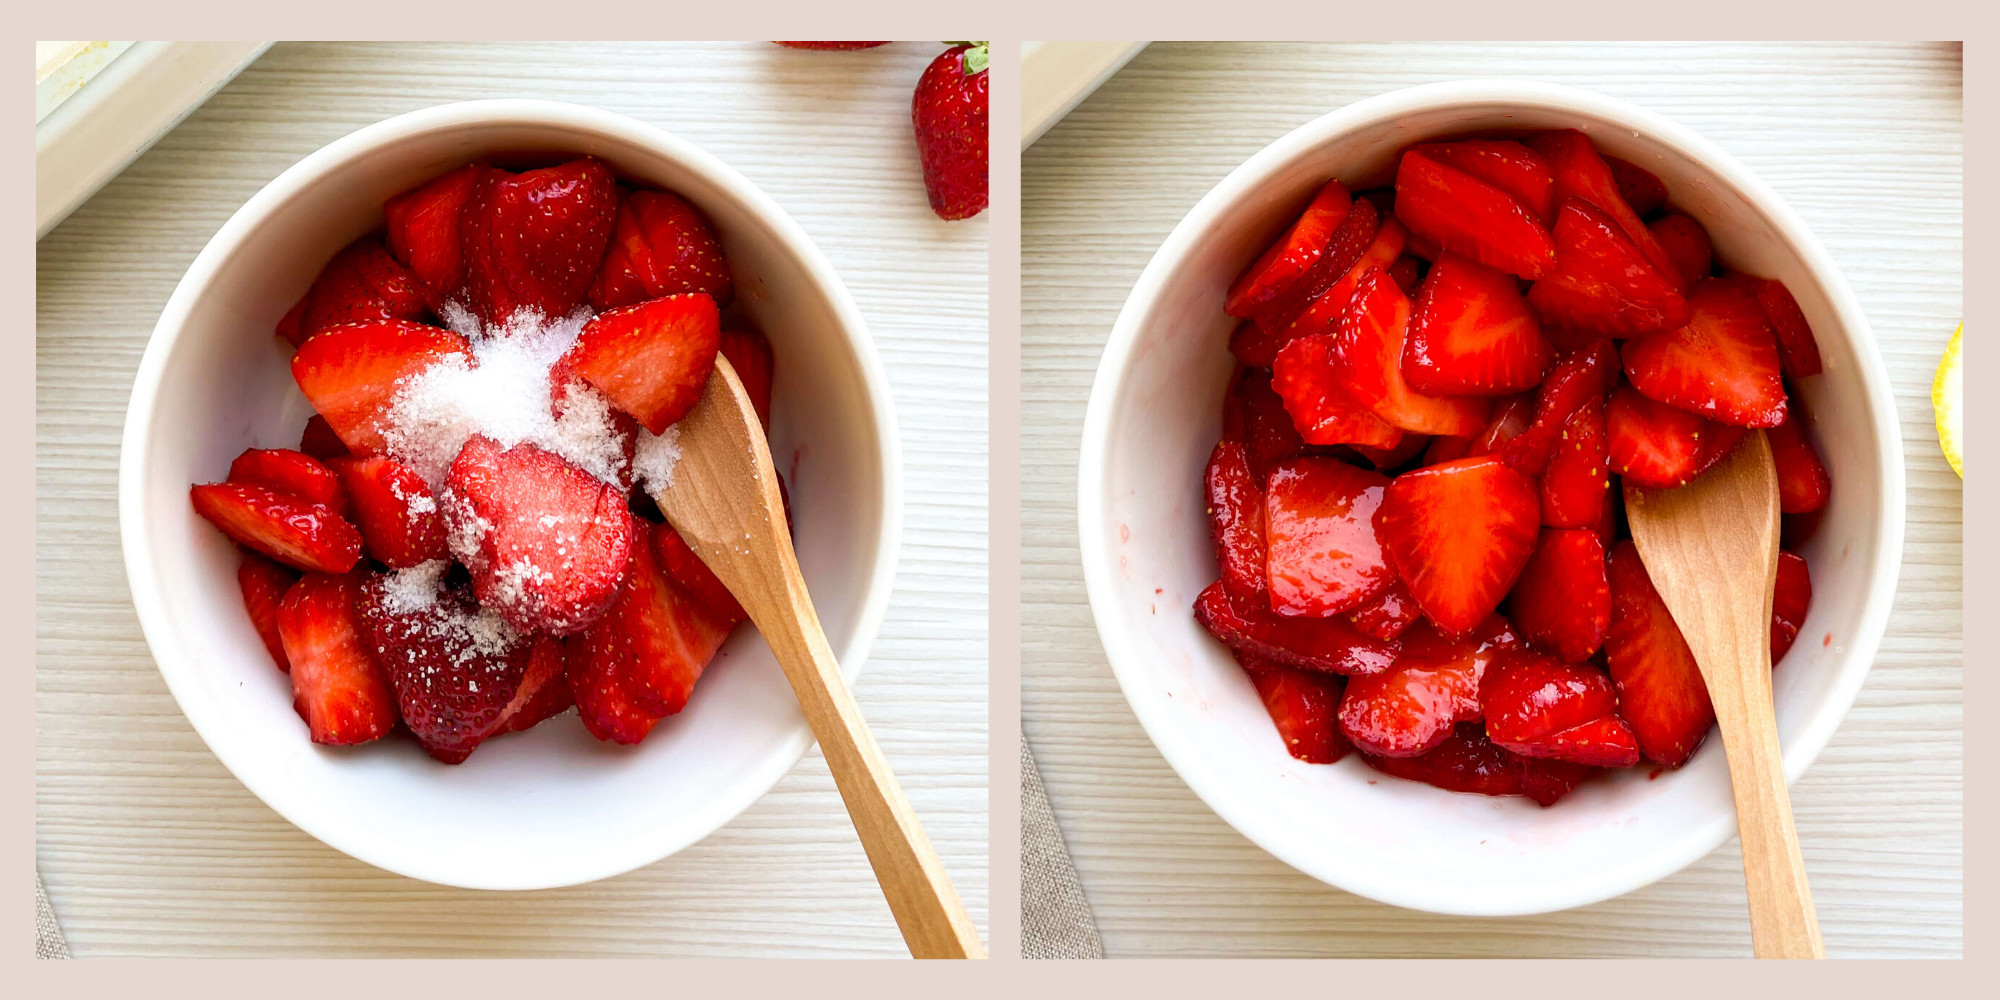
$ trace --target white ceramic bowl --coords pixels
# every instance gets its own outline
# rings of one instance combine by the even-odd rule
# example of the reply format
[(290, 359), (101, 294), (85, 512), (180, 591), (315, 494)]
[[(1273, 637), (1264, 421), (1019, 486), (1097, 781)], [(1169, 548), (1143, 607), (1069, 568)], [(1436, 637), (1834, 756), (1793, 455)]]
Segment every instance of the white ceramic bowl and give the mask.
[(121, 530), (133, 601), (160, 669), (185, 714), (223, 763), (270, 806), (309, 834), (361, 860), (414, 878), (470, 888), (525, 889), (574, 884), (622, 873), (678, 851), (730, 820), (773, 786), (809, 748), (813, 738), (774, 659), (753, 628), (740, 628), (705, 674), (689, 705), (633, 749), (590, 738), (574, 713), (486, 744), (462, 766), (441, 766), (402, 736), (351, 749), (315, 746), (292, 709), (289, 680), (273, 667), (242, 606), (233, 545), (191, 509), (188, 486), (222, 479), (232, 458), (247, 447), (294, 447), (310, 409), (289, 375), (287, 352), (271, 328), (336, 250), (380, 224), (385, 198), (485, 154), (529, 149), (596, 155), (623, 177), (675, 190), (703, 210), (717, 230), (736, 277), (737, 299), (727, 313), (753, 321), (772, 341), (777, 362), (771, 449), (791, 488), (799, 559), (825, 630), (851, 682), (867, 654), (888, 601), (900, 537), (901, 483), (897, 433), (886, 379), (857, 308), (824, 257), (784, 210), (737, 172), (681, 138), (616, 114), (562, 103), (506, 100), (452, 104), (402, 115), (362, 129), (302, 159), (244, 204), (201, 252), (168, 302), (142, 361), (128, 411), (120, 469)]
[(1138, 718), (1173, 768), (1221, 817), (1278, 858), (1328, 883), (1384, 902), (1443, 913), (1494, 915), (1545, 912), (1603, 900), (1661, 879), (1714, 849), (1734, 833), (1734, 815), (1720, 739), (1712, 735), (1686, 767), (1649, 781), (1645, 767), (1594, 780), (1546, 810), (1525, 799), (1456, 794), (1378, 774), (1353, 757), (1330, 766), (1298, 763), (1282, 746), (1252, 686), (1225, 649), (1194, 622), (1189, 609), (1199, 591), (1217, 577), (1200, 488), (1202, 468), (1219, 434), (1219, 401), (1232, 368), (1222, 303), (1228, 285), (1329, 176), (1360, 190), (1389, 183), (1393, 153), (1414, 141), (1477, 129), (1580, 128), (1606, 152), (1649, 168), (1667, 184), (1673, 203), (1708, 227), (1720, 259), (1746, 271), (1786, 281), (1817, 335), (1827, 371), (1803, 385), (1817, 441), (1835, 487), (1822, 527), (1805, 550), (1815, 593), (1798, 641), (1775, 675), (1776, 706), (1788, 780), (1796, 780), (1829, 739), (1858, 692), (1885, 627), (1899, 567), (1904, 515), (1903, 462), (1890, 385), (1861, 309), (1820, 243), (1774, 192), (1727, 153), (1672, 121), (1615, 99), (1577, 89), (1523, 81), (1464, 81), (1421, 86), (1361, 101), (1298, 128), (1229, 173), (1177, 226), (1143, 272), (1113, 328), (1093, 386), (1081, 449), (1079, 492), (1081, 551), (1091, 604), (1111, 665)]

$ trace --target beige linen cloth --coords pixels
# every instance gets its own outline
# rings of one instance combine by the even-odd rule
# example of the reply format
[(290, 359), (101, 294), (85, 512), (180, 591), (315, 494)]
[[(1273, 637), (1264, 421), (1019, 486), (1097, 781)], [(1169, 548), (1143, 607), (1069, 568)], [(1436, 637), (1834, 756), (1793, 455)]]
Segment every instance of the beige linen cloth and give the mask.
[(1103, 946), (1088, 903), (1048, 801), (1047, 794), (1025, 736), (1020, 748), (1022, 833), (1021, 841), (1022, 957), (1026, 959), (1103, 959)]
[(37, 870), (35, 887), (36, 909), (36, 939), (35, 956), (39, 959), (69, 959), (71, 955), (45, 891), (41, 877)]

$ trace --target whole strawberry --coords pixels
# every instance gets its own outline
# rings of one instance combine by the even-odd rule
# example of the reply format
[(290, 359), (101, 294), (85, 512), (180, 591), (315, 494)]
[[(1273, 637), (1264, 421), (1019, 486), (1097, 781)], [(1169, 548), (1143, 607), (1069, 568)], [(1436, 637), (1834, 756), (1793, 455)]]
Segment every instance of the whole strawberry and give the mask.
[(988, 204), (988, 42), (954, 42), (955, 47), (939, 55), (924, 71), (913, 98), (913, 123), (931, 207), (940, 218), (947, 220), (967, 219), (982, 212)]

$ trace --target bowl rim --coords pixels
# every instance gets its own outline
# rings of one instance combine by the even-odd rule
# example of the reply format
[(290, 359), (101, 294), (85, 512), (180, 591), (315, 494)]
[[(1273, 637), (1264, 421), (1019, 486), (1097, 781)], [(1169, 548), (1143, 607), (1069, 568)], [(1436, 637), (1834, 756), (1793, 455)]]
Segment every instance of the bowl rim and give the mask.
[(1479, 916), (1525, 915), (1566, 909), (1611, 899), (1673, 874), (1722, 845), (1736, 831), (1733, 804), (1718, 819), (1691, 827), (1668, 847), (1631, 863), (1524, 895), (1514, 888), (1437, 891), (1404, 883), (1395, 874), (1351, 864), (1266, 818), (1263, 808), (1216, 772), (1169, 720), (1170, 707), (1140, 694), (1151, 687), (1149, 668), (1127, 638), (1140, 625), (1127, 621), (1118, 604), (1108, 539), (1101, 530), (1110, 500), (1104, 488), (1114, 400), (1121, 394), (1143, 325), (1160, 293), (1219, 216), (1271, 176), (1329, 139), (1409, 113), (1498, 104), (1587, 114), (1626, 126), (1687, 155), (1767, 218), (1822, 287), (1854, 348), (1880, 456), (1883, 501), (1878, 516), (1879, 553), (1860, 619), (1829, 698), (1783, 746), (1786, 782), (1795, 783), (1829, 741), (1858, 695), (1885, 632), (1899, 577), (1904, 535), (1905, 483), (1900, 429), (1886, 367), (1861, 307), (1832, 258), (1804, 222), (1774, 190), (1730, 154), (1685, 126), (1630, 102), (1580, 88), (1526, 79), (1466, 79), (1413, 86), (1356, 101), (1295, 128), (1233, 169), (1191, 208), (1149, 260), (1113, 324), (1093, 382), (1082, 433), (1078, 473), (1078, 532), (1086, 589), (1100, 640), (1125, 699), (1157, 748), (1190, 789), (1238, 832), (1287, 864), (1330, 885), (1392, 905), (1447, 914)]
[(456, 870), (448, 862), (396, 856), (396, 845), (359, 827), (332, 829), (302, 818), (287, 805), (296, 792), (243, 765), (254, 749), (211, 737), (222, 730), (219, 713), (197, 690), (189, 655), (172, 641), (175, 632), (161, 598), (149, 584), (156, 572), (145, 529), (144, 442), (150, 434), (162, 375), (196, 302), (207, 292), (217, 269), (249, 234), (295, 194), (372, 150), (424, 133), (490, 126), (549, 126), (645, 148), (706, 179), (775, 232), (828, 300), (859, 367), (875, 448), (880, 455), (881, 524), (854, 633), (836, 654), (850, 686), (859, 675), (886, 614), (900, 556), (904, 496), (900, 439), (889, 381), (859, 308), (824, 254), (790, 215), (749, 179), (717, 157), (673, 133), (615, 112), (564, 102), (524, 99), (488, 99), (444, 104), (402, 113), (354, 130), (299, 160), (267, 183), (231, 215), (188, 266), (157, 321), (142, 357), (128, 403), (119, 456), (119, 523), (128, 587), (148, 647), (178, 706), (210, 750), (257, 798), (307, 834), (350, 856), (390, 872), (434, 883), (474, 889), (541, 889), (580, 884), (619, 875), (675, 854), (734, 819), (794, 769), (816, 740), (803, 716), (785, 744), (674, 828), (678, 834), (656, 840), (630, 838), (529, 871), (490, 873)]

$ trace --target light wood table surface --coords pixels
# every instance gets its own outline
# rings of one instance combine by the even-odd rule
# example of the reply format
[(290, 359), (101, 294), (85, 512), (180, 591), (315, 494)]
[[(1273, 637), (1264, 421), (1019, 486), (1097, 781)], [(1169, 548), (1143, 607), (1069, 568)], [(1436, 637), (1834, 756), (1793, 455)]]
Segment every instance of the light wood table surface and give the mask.
[(174, 285), (205, 242), (252, 193), (301, 157), (355, 129), (402, 112), (456, 100), (525, 96), (590, 104), (671, 130), (732, 164), (781, 204), (820, 246), (857, 300), (888, 370), (902, 432), (906, 506), (902, 556), (891, 606), (855, 695), (983, 933), (987, 904), (986, 221), (937, 221), (924, 198), (910, 121), (911, 91), (939, 44), (915, 41), (861, 53), (796, 52), (765, 43), (494, 45), (278, 44), (37, 246), (37, 863), (76, 955), (397, 956), (903, 955), (907, 954), (817, 749), (741, 817), (679, 855), (623, 876), (568, 889), (508, 894), (446, 889), (380, 871), (321, 845), (260, 803), (220, 765), (184, 719), (156, 670), (127, 597), (116, 519), (117, 458), (126, 402), (145, 341)]
[(1869, 317), (1896, 390), (1908, 467), (1908, 531), (1898, 597), (1873, 672), (1840, 730), (1792, 795), (1829, 955), (1958, 956), (1962, 947), (1961, 490), (1936, 445), (1928, 390), (1939, 354), (1961, 315), (1961, 72), (1958, 46), (1919, 44), (1750, 45), (1566, 44), (1153, 44), (1028, 151), (1023, 162), (1024, 725), (1111, 956), (1748, 956), (1750, 941), (1738, 847), (1730, 843), (1677, 875), (1613, 901), (1559, 914), (1494, 920), (1450, 918), (1394, 908), (1331, 888), (1270, 857), (1216, 817), (1169, 768), (1133, 717), (1105, 661), (1086, 600), (1076, 546), (1075, 473), (1084, 407), (1104, 340), (1134, 280), (1175, 224), (1229, 170), (1294, 127), (1358, 99), (1428, 81), (1487, 76), (1531, 77), (1589, 88), (1644, 105), (1705, 134), (1761, 175), (1803, 216), (1840, 265)]

